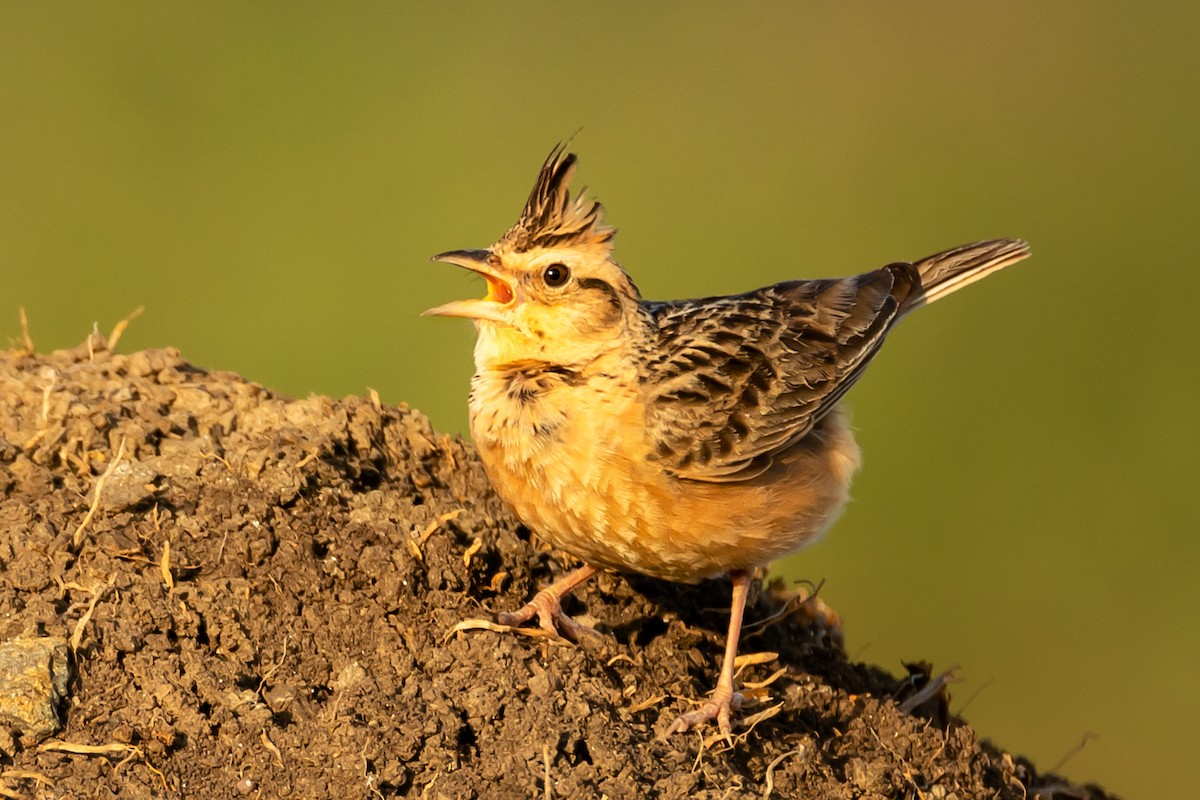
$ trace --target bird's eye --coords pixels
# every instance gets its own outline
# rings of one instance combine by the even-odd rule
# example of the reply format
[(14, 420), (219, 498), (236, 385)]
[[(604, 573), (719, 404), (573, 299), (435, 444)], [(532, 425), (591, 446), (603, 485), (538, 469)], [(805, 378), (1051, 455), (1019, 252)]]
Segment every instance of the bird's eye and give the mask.
[(570, 276), (570, 272), (567, 266), (561, 263), (554, 263), (545, 268), (543, 275), (543, 280), (548, 287), (557, 288), (563, 286), (568, 280)]

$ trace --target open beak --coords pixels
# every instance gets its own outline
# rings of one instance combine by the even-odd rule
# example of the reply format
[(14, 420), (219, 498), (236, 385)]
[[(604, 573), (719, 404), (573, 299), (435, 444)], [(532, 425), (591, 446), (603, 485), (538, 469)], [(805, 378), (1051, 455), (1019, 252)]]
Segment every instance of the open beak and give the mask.
[(432, 261), (449, 263), (472, 271), (483, 276), (488, 284), (485, 298), (456, 301), (424, 311), (421, 316), (442, 316), (489, 320), (503, 323), (508, 321), (504, 313), (513, 301), (514, 295), (512, 286), (490, 262), (491, 253), (487, 250), (459, 250), (442, 253), (433, 257)]

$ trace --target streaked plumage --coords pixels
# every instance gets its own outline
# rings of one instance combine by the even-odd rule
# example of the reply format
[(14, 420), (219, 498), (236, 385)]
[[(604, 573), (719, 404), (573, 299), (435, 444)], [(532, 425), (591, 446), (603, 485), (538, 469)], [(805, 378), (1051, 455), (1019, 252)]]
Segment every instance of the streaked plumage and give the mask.
[(908, 312), (944, 294), (943, 288), (965, 277), (974, 280), (1028, 256), (1027, 245), (1019, 240), (994, 240), (957, 248), (911, 264), (901, 262), (851, 278), (784, 282), (741, 295), (642, 305), (653, 320), (654, 337), (647, 350), (643, 379), (652, 386), (648, 425), (662, 464), (679, 476), (696, 480), (748, 480), (765, 469), (773, 456), (811, 431), (861, 375), (896, 322)]
[(590, 565), (541, 592), (529, 606), (505, 618), (519, 624), (536, 616), (542, 626), (580, 633), (559, 609), (559, 597), (598, 568), (626, 570), (687, 583), (730, 572), (735, 578), (735, 597), (726, 662), (712, 702), (672, 724), (670, 732), (716, 718), (725, 732), (740, 701), (732, 689), (732, 662), (750, 570), (813, 542), (841, 511), (860, 455), (838, 401), (861, 375), (894, 325), (910, 311), (1028, 256), (1028, 246), (1020, 240), (997, 239), (956, 248), (913, 263), (896, 263), (850, 278), (783, 282), (741, 295), (666, 302), (643, 301), (634, 283), (611, 257), (614, 229), (604, 224), (601, 204), (567, 192), (576, 158), (559, 147), (547, 159), (517, 223), (488, 250), (454, 251), (435, 257), (476, 271), (488, 280), (487, 298), (448, 304), (426, 313), (473, 318), (478, 330), (470, 404), (472, 437), (496, 490), (534, 532)]

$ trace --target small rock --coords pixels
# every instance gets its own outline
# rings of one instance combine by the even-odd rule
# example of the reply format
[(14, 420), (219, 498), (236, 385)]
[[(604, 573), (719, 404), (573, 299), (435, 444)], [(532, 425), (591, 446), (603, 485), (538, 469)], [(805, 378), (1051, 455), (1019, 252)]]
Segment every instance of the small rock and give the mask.
[(559, 687), (559, 681), (551, 673), (535, 665), (533, 668), (533, 673), (528, 682), (529, 687), (532, 697), (545, 698), (558, 691)]
[(6, 728), (0, 727), (0, 756), (11, 758), (17, 753), (17, 738)]
[(287, 686), (277, 686), (266, 689), (263, 693), (263, 698), (272, 711), (278, 713), (287, 709), (295, 701), (295, 690)]
[(129, 462), (125, 461), (116, 466), (104, 487), (101, 496), (99, 507), (105, 510), (121, 510), (133, 507), (152, 499), (155, 491), (153, 483), (158, 476), (156, 470), (148, 464), (138, 461)]
[(58, 637), (46, 637), (35, 639), (15, 639), (0, 645), (0, 726), (19, 731), (24, 745), (36, 744), (59, 730), (61, 724), (58, 714), (58, 706), (66, 696), (70, 673), (67, 641)]
[(353, 661), (341, 669), (331, 686), (336, 691), (345, 691), (352, 688), (361, 683), (367, 674), (365, 670), (357, 661)]

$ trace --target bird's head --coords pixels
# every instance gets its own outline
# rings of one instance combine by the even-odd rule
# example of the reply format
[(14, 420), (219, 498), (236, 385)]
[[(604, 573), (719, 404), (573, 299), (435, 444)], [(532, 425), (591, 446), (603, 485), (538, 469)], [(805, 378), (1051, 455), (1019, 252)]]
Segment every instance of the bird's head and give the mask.
[(443, 253), (433, 259), (466, 268), (483, 276), (487, 283), (486, 297), (453, 302), (428, 310), (424, 314), (474, 319), (480, 336), (476, 348), (476, 364), (480, 369), (529, 359), (564, 365), (582, 365), (613, 349), (629, 320), (636, 312), (640, 294), (630, 278), (612, 258), (612, 241), (616, 230), (603, 223), (603, 206), (581, 194), (572, 199), (567, 187), (576, 166), (576, 157), (559, 146), (552, 151), (540, 172), (518, 222), (487, 250), (460, 250)]

